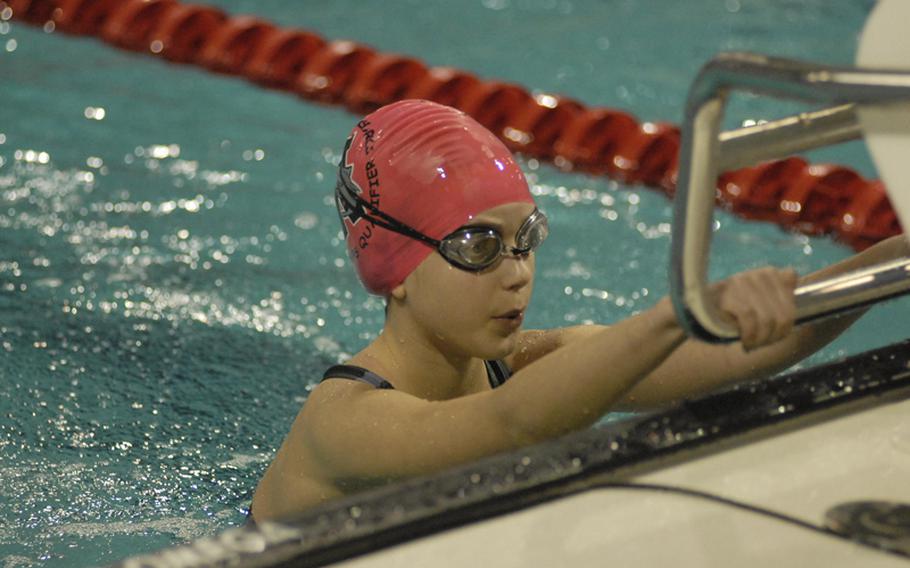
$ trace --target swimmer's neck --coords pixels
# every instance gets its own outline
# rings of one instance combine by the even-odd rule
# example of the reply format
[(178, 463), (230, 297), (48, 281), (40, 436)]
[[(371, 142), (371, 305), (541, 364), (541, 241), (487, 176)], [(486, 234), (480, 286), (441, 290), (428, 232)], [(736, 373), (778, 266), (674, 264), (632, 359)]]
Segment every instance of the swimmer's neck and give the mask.
[(459, 397), (483, 389), (487, 382), (486, 370), (482, 359), (458, 353), (446, 348), (445, 338), (429, 338), (414, 326), (388, 321), (380, 335), (365, 351), (382, 366), (387, 378), (397, 389), (427, 400), (445, 400)]

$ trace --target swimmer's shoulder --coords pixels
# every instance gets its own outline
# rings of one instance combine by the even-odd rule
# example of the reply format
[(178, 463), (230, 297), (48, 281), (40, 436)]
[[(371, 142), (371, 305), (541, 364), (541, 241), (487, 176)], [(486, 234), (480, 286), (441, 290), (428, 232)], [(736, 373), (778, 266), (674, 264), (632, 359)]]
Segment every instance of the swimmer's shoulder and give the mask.
[[(344, 494), (332, 464), (337, 459), (330, 444), (320, 443), (326, 431), (345, 431), (355, 426), (351, 417), (352, 405), (362, 396), (381, 391), (368, 383), (340, 376), (332, 378), (332, 372), (322, 374), (311, 378), (317, 382), (292, 424), (289, 432), (257, 488), (252, 504), (258, 518), (267, 519), (281, 514), (304, 509)], [(387, 369), (376, 358), (359, 353), (343, 364), (364, 368), (376, 373)]]
[(318, 383), (311, 391), (298, 419), (304, 423), (314, 420), (334, 420), (339, 412), (342, 416), (348, 411), (347, 404), (354, 401), (358, 397), (373, 392), (394, 392), (393, 388), (379, 388), (375, 385), (363, 380), (352, 379), (351, 374), (343, 371), (351, 368), (360, 369), (369, 373), (377, 380), (388, 380), (388, 374), (391, 370), (391, 366), (368, 352), (362, 351), (343, 363), (324, 370), (323, 374), (314, 378)]
[[(392, 365), (375, 355), (368, 348), (353, 356), (352, 358), (337, 365), (333, 365), (325, 370), (322, 376), (317, 378), (319, 382), (317, 387), (326, 390), (347, 386), (356, 385), (368, 389), (377, 387), (370, 382), (377, 383), (382, 381), (387, 382), (386, 378), (391, 371)], [(359, 376), (364, 374), (369, 375), (371, 380), (358, 380)]]

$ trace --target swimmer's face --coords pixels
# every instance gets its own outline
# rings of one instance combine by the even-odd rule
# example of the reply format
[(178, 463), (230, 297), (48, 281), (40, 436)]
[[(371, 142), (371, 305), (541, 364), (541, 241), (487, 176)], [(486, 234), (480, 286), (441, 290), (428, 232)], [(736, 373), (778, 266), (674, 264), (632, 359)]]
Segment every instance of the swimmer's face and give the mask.
[[(394, 294), (403, 295), (403, 300), (417, 323), (428, 333), (427, 337), (445, 351), (454, 351), (461, 355), (491, 359), (502, 358), (515, 350), (523, 316), (531, 296), (535, 263), (534, 252), (524, 256), (503, 256), (491, 267), (480, 272), (465, 271), (450, 264), (435, 252), (428, 256), (407, 278)], [(509, 203), (492, 208), (474, 217), (466, 226), (489, 226), (500, 232), (507, 246), (516, 247), (515, 234), (536, 207), (530, 203)], [(519, 310), (523, 313), (515, 318), (515, 310)]]

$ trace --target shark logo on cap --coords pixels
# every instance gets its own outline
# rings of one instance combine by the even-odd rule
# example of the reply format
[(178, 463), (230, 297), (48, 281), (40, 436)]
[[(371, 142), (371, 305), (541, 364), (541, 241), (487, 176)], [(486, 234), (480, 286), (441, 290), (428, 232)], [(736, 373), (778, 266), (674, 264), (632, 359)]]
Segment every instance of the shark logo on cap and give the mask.
[(359, 197), (363, 192), (352, 176), (354, 166), (348, 162), (348, 154), (354, 137), (352, 136), (347, 139), (340, 162), (338, 179), (335, 190), (335, 199), (344, 235), (348, 237), (348, 229), (345, 219), (353, 226), (366, 216), (363, 203)]

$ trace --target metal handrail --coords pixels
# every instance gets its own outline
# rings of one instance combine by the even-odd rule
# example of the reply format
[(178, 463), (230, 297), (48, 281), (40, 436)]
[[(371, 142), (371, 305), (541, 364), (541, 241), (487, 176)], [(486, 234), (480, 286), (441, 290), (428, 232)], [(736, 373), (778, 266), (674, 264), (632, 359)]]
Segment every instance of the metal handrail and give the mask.
[[(739, 337), (735, 326), (723, 317), (709, 294), (707, 272), (717, 177), (723, 171), (809, 149), (863, 137), (855, 111), (855, 105), (878, 105), (910, 101), (910, 72), (833, 67), (748, 53), (726, 53), (718, 56), (703, 67), (690, 89), (682, 132), (682, 140), (672, 239), (671, 296), (679, 321), (690, 334), (709, 341), (729, 341)], [(910, 292), (910, 259), (902, 259), (796, 288), (797, 323), (802, 323)], [(720, 124), (728, 96), (731, 90), (736, 90), (838, 106), (732, 131), (720, 132)]]

